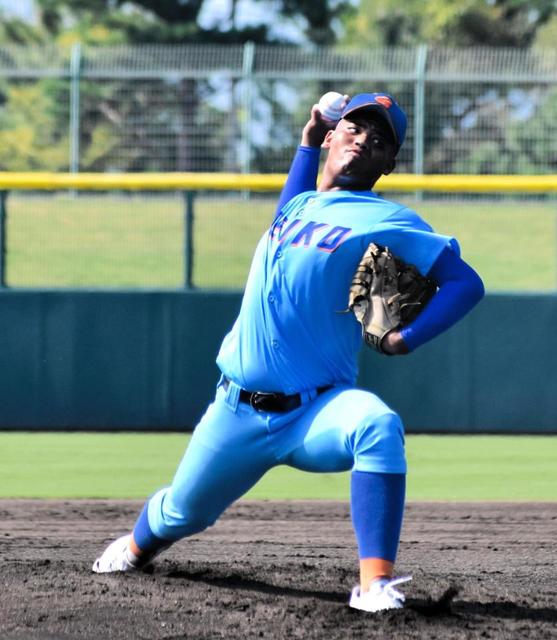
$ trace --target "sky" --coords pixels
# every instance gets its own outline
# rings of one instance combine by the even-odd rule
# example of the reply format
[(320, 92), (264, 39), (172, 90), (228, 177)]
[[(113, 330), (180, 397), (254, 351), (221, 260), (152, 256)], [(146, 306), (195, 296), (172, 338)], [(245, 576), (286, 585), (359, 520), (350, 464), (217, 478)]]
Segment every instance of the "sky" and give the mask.
[[(288, 20), (283, 18), (278, 22), (273, 12), (268, 10), (271, 3), (256, 4), (249, 0), (238, 0), (236, 8), (236, 21), (238, 27), (242, 27), (265, 24), (269, 26), (271, 35), (285, 37), (293, 42), (303, 42), (303, 26), (296, 19)], [(204, 28), (216, 27), (224, 21), (223, 28), (230, 28), (228, 19), (231, 11), (231, 0), (206, 0), (199, 16), (199, 24)]]
[(6, 17), (15, 17), (23, 19), (32, 19), (33, 16), (34, 6), (33, 0), (0, 0), (0, 7)]

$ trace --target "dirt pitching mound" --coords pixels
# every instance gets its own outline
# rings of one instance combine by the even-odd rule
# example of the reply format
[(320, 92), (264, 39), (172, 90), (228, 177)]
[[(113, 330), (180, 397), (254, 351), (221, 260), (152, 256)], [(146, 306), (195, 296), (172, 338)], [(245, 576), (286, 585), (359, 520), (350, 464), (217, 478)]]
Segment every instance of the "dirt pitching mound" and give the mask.
[(129, 530), (142, 504), (132, 501), (38, 501), (0, 500), (0, 566), (3, 588), (0, 610), (0, 639), (9, 640), (227, 639), (278, 638), (338, 640), (353, 638), (496, 639), (557, 638), (557, 585), (554, 550), (557, 533), (557, 504), (410, 504), (407, 509), (396, 572), (413, 575), (413, 581), (403, 585), (408, 605), (402, 610), (367, 615), (347, 607), (348, 594), (357, 580), (357, 557), (347, 504), (327, 502), (240, 502), (231, 508), (212, 529), (174, 545), (158, 561), (152, 573), (98, 575), (91, 572), (91, 564), (108, 542)]

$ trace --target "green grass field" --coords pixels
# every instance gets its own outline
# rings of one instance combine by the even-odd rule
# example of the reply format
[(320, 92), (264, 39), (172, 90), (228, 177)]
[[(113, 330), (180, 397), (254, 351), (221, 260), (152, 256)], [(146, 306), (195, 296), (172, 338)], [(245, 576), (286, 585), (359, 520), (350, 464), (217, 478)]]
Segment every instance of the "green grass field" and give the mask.
[[(183, 202), (180, 197), (110, 196), (10, 196), (8, 200), (8, 227), (7, 279), (10, 286), (47, 287), (181, 287), (183, 282)], [(81, 497), (142, 498), (170, 480), (188, 437), (174, 434), (90, 434), (0, 433), (0, 497), (77, 498)], [(413, 500), (557, 500), (557, 437), (434, 436), (409, 436), (407, 448), (410, 467), (407, 498)], [(417, 204), (409, 201), (438, 231), (458, 237), (465, 258), (480, 272), (489, 290), (553, 290), (557, 288), (557, 206), (555, 202), (498, 202), (426, 201)], [(270, 221), (274, 208), (273, 199), (203, 198), (196, 201), (194, 282), (199, 287), (242, 288), (257, 240)], [(348, 494), (349, 474), (308, 474), (281, 467), (271, 471), (247, 496), (252, 498), (345, 499)]]
[[(180, 196), (152, 197), (137, 195), (23, 196), (15, 193), (7, 200), (8, 222), (7, 280), (10, 286), (43, 287), (183, 287), (184, 247), (183, 200)], [(489, 290), (553, 290), (557, 288), (557, 202), (483, 201), (474, 202), (457, 200), (415, 202), (409, 199), (407, 204), (420, 212), (439, 232), (456, 236), (461, 244), (463, 255), (479, 272)], [(256, 243), (272, 217), (274, 209), (274, 198), (253, 197), (249, 200), (223, 196), (196, 199), (194, 235), (194, 284), (199, 287), (243, 288)]]
[[(170, 481), (188, 440), (188, 435), (157, 433), (34, 433), (0, 432), (0, 498), (143, 498)], [(407, 452), (409, 464), (408, 487), (408, 501), (557, 501), (557, 436), (446, 436), (412, 435), (407, 437)], [(269, 472), (245, 497), (255, 499), (347, 499), (349, 492), (349, 474), (311, 474), (280, 466)]]

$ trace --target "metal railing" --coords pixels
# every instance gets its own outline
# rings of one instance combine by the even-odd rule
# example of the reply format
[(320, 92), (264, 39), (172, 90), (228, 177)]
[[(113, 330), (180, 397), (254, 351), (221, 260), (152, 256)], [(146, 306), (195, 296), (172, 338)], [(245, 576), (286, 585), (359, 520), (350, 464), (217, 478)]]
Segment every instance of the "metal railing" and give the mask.
[(408, 137), (399, 159), (399, 169), (407, 173), (538, 174), (557, 173), (557, 50), (549, 50), (417, 48), (339, 49), (305, 49), (269, 46), (164, 45), (89, 47), (76, 43), (72, 48), (0, 46), (0, 170), (92, 171), (113, 172), (174, 171), (260, 173), (285, 173), (311, 106), (327, 89), (350, 93), (373, 90), (390, 91), (409, 113)]

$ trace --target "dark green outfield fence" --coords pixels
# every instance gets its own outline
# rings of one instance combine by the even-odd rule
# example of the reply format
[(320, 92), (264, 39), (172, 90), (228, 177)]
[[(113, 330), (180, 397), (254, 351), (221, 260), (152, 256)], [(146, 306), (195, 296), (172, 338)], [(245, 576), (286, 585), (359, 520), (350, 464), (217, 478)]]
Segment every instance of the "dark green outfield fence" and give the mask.
[[(218, 374), (214, 361), (222, 337), (233, 322), (240, 303), (240, 294), (172, 291), (138, 292), (36, 291), (0, 291), (0, 429), (186, 429), (194, 425), (212, 397)], [(557, 295), (501, 295), (491, 294), (455, 329), (405, 358), (386, 358), (367, 351), (362, 354), (360, 384), (378, 393), (403, 416), (408, 432), (520, 432), (557, 433)]]

